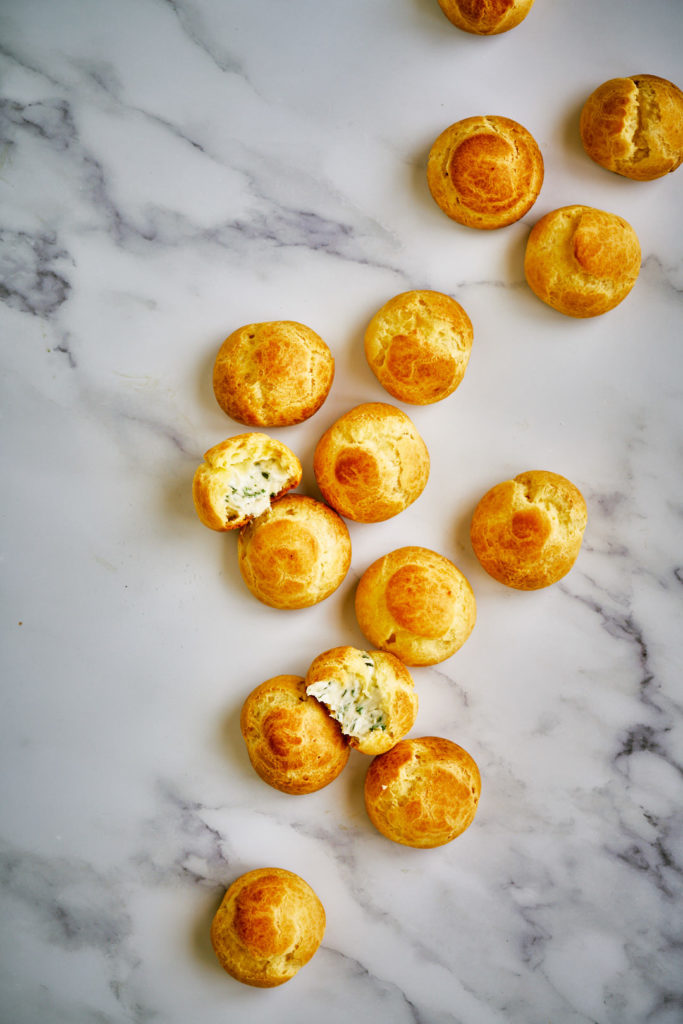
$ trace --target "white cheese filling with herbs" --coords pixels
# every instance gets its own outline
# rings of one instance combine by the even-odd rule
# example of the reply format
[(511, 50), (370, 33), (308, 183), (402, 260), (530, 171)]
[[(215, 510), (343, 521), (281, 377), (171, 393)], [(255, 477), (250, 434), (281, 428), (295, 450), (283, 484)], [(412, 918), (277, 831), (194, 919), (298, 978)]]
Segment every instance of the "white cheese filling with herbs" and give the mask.
[(288, 474), (282, 470), (277, 460), (270, 458), (234, 467), (229, 476), (225, 500), (228, 519), (240, 518), (245, 515), (256, 517), (269, 508), (271, 498), (280, 492), (287, 482)]
[(328, 679), (318, 681), (307, 686), (306, 692), (324, 704), (330, 713), (338, 722), (344, 734), (353, 737), (362, 737), (374, 731), (386, 730), (388, 722), (388, 710), (382, 699), (381, 690), (372, 677), (367, 678), (356, 675), (345, 679)]

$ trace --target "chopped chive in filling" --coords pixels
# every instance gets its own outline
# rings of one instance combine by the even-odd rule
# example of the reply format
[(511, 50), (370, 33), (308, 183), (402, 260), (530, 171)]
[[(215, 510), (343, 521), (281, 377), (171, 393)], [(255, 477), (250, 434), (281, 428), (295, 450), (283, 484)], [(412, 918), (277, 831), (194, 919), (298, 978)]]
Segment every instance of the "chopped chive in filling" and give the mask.
[(228, 519), (235, 519), (246, 515), (255, 517), (268, 509), (272, 498), (281, 492), (288, 478), (275, 459), (263, 459), (252, 463), (234, 467), (229, 478), (225, 495), (226, 515)]
[(307, 688), (307, 693), (325, 704), (332, 716), (339, 722), (342, 732), (350, 736), (361, 737), (371, 732), (387, 730), (387, 710), (382, 701), (381, 691), (374, 680), (357, 677), (350, 684), (345, 680), (334, 679), (324, 680), (310, 684)]

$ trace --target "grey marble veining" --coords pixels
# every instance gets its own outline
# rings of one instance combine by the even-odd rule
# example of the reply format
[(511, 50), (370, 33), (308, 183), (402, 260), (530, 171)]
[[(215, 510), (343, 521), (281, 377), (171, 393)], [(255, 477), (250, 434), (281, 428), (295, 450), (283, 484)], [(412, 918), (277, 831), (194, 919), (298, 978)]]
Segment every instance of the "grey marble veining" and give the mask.
[[(498, 38), (476, 39), (451, 27), (433, 0), (329, 4), (204, 0), (26, 0), (0, 5), (0, 334), (2, 342), (3, 618), (0, 853), (0, 1022), (62, 1024), (237, 1022), (471, 1024), (676, 1024), (683, 1019), (683, 691), (680, 675), (683, 598), (683, 367), (681, 325), (683, 170), (654, 183), (630, 182), (602, 170), (584, 155), (576, 128), (583, 99), (606, 78), (645, 71), (677, 80), (683, 24), (681, 4), (652, 0), (646, 16), (630, 2), (537, 3), (522, 26)], [(350, 524), (353, 566), (338, 593), (315, 608), (290, 614), (263, 607), (243, 588), (233, 538), (210, 534), (195, 517), (190, 491), (192, 473), (206, 448), (240, 430), (215, 404), (209, 377), (222, 338), (242, 323), (279, 318), (307, 322), (327, 340), (336, 359), (335, 384), (324, 407), (306, 423), (273, 432), (301, 455), (304, 493), (316, 494), (311, 465), (315, 442), (336, 416), (361, 400), (388, 400), (362, 357), (364, 325), (386, 299), (413, 286), (446, 291), (464, 304), (476, 336), (465, 380), (450, 398), (432, 407), (406, 407), (429, 446), (433, 470), (423, 497), (400, 516), (375, 528)], [(361, 792), (368, 761), (356, 752), (335, 784), (309, 797), (288, 797), (262, 784), (249, 765), (237, 722), (242, 701), (255, 684), (284, 671), (303, 674), (315, 655), (336, 644), (364, 645), (353, 614), (354, 586), (371, 560), (402, 544), (422, 544), (448, 555), (473, 583), (478, 624), (462, 650), (441, 665), (413, 670), (421, 704), (414, 735), (444, 734), (469, 749), (482, 770), (482, 801), (472, 828), (446, 848), (420, 852), (388, 843), (368, 822)], [(573, 571), (553, 588), (530, 594), (507, 591), (484, 574), (469, 545), (469, 522), (476, 500), (494, 483), (529, 468), (550, 468), (573, 479), (587, 499), (590, 525)], [(523, 221), (499, 232), (467, 231), (444, 217), (428, 195), (424, 166), (431, 142), (448, 123), (475, 113), (504, 113), (529, 127), (543, 151), (546, 175), (540, 198)], [(272, 863), (297, 871), (315, 888), (328, 913), (324, 945), (292, 983), (270, 992), (247, 989), (222, 972), (209, 945), (209, 923), (226, 886), (246, 869)], [(639, 233), (644, 261), (634, 292), (615, 311), (588, 322), (570, 321), (537, 302), (524, 281), (522, 252), (537, 216), (575, 201), (623, 214)]]

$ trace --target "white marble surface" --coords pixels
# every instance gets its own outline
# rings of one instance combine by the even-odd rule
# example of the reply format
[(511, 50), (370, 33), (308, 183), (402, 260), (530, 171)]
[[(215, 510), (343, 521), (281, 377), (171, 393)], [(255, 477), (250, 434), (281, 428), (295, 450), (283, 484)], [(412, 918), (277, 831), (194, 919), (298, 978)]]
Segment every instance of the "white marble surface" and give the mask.
[[(426, 1024), (672, 1024), (683, 1021), (681, 763), (682, 436), (681, 217), (683, 170), (654, 183), (633, 183), (604, 171), (585, 157), (576, 132), (581, 102), (605, 78), (645, 71), (680, 80), (683, 8), (679, 0), (538, 1), (523, 26), (495, 39), (472, 38), (449, 25), (434, 0), (118, 0), (6, 0), (0, 6), (0, 67), (2, 72), (0, 325), (3, 367), (3, 607), (0, 1018), (4, 1024), (65, 1024), (384, 1021)], [(408, 410), (432, 452), (432, 478), (419, 502), (387, 524), (351, 527), (354, 563), (341, 591), (318, 607), (288, 614), (263, 607), (245, 590), (236, 566), (236, 538), (206, 531), (194, 514), (189, 483), (204, 449), (240, 430), (216, 406), (209, 381), (216, 349), (228, 332), (250, 320), (297, 319), (317, 329), (334, 351), (338, 375), (327, 403), (308, 423), (275, 432), (304, 462), (303, 492), (316, 495), (311, 453), (324, 428), (357, 401), (387, 399), (362, 357), (363, 326), (387, 297), (416, 286), (454, 294), (474, 320), (475, 344), (465, 382), (446, 402)], [(362, 806), (365, 759), (357, 754), (335, 784), (309, 797), (287, 797), (254, 776), (239, 734), (239, 706), (254, 685), (279, 672), (304, 673), (315, 654), (340, 643), (364, 644), (353, 615), (354, 584), (370, 561), (394, 547), (413, 542), (440, 550), (469, 576), (478, 601), (478, 624), (464, 648), (441, 666), (413, 671), (421, 702), (415, 735), (442, 734), (467, 747), (482, 768), (483, 797), (473, 826), (453, 844), (430, 852), (394, 846), (373, 830)], [(511, 592), (483, 574), (468, 543), (473, 505), (490, 485), (528, 468), (548, 468), (572, 478), (586, 496), (590, 522), (579, 561), (564, 582), (534, 594)], [(537, 204), (522, 222), (500, 232), (472, 232), (446, 219), (427, 194), (424, 160), (435, 135), (456, 119), (478, 113), (504, 113), (527, 126), (543, 150), (547, 176)], [(226, 885), (246, 869), (273, 863), (295, 870), (313, 885), (328, 911), (324, 946), (292, 983), (268, 992), (242, 987), (220, 969), (208, 943), (209, 922)], [(634, 225), (643, 246), (643, 269), (633, 292), (618, 309), (593, 321), (573, 321), (543, 306), (523, 283), (522, 254), (529, 228), (543, 212), (574, 201), (618, 212)]]

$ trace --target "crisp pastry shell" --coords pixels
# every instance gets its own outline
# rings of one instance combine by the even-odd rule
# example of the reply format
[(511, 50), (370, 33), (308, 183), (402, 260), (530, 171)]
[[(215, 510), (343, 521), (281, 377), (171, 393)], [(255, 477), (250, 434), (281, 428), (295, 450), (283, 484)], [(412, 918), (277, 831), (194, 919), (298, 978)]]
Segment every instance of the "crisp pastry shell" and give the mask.
[(294, 321), (274, 321), (244, 325), (228, 336), (220, 347), (214, 363), (213, 386), (216, 399), (223, 411), (234, 420), (251, 426), (278, 427), (296, 424), (308, 419), (321, 407), (331, 388), (334, 376), (334, 360), (329, 348), (320, 336), (308, 326)]
[(547, 471), (529, 471), (494, 486), (481, 499), (475, 509), (471, 524), (471, 540), (474, 552), (485, 570), (495, 579), (509, 587), (521, 590), (535, 590), (551, 585), (566, 575), (575, 563), (580, 550), (587, 521), (586, 503), (579, 489), (563, 476)]
[(438, 136), (429, 153), (427, 165), (427, 182), (436, 204), (452, 219), (465, 226), (485, 230), (503, 228), (521, 219), (535, 203), (543, 184), (544, 168), (542, 154), (534, 138), (526, 128), (512, 119), (496, 115), (468, 117), (451, 125)]
[[(388, 716), (384, 729), (369, 732), (359, 736), (347, 733), (349, 744), (360, 752), (369, 755), (376, 755), (389, 749), (411, 730), (416, 719), (418, 708), (418, 697), (411, 674), (402, 662), (393, 655), (382, 651), (362, 651), (352, 646), (341, 646), (325, 651), (316, 657), (309, 668), (306, 677), (306, 688), (321, 681), (336, 679), (351, 683), (358, 678), (368, 678), (372, 676), (382, 696), (382, 702)], [(373, 663), (372, 669), (368, 671), (367, 658)]]
[(270, 495), (270, 501), (275, 500), (299, 484), (302, 476), (302, 467), (299, 459), (287, 446), (263, 433), (252, 432), (234, 436), (212, 447), (205, 453), (203, 463), (197, 467), (193, 479), (192, 491), (195, 508), (200, 519), (205, 526), (220, 532), (240, 529), (254, 517), (247, 513), (231, 515), (229, 511), (230, 486), (239, 476), (241, 466), (275, 459), (286, 476), (285, 483), (275, 492)]
[(638, 238), (632, 226), (619, 215), (583, 205), (574, 205), (556, 209), (544, 215), (532, 228), (526, 244), (524, 267), (527, 282), (538, 298), (562, 314), (577, 318), (587, 318), (601, 315), (613, 309), (627, 297), (637, 280), (641, 265), (641, 250)]
[(326, 786), (336, 779), (347, 763), (349, 756), (349, 745), (338, 724), (318, 701), (307, 695), (303, 676), (279, 675), (260, 684), (245, 698), (240, 717), (240, 728), (252, 766), (263, 781), (282, 792), (297, 795), (312, 793)]
[(351, 542), (348, 529), (342, 518), (324, 503), (297, 493), (289, 493), (271, 504), (271, 508), (242, 528), (238, 540), (238, 563), (243, 580), (251, 592), (264, 604), (281, 609), (298, 609), (312, 606), (329, 597), (345, 579), (351, 563)]
[(385, 403), (364, 403), (346, 412), (320, 438), (314, 453), (314, 473), (324, 500), (346, 518), (367, 523), (384, 521), (400, 513), (420, 496), (428, 480), (430, 463), (427, 447), (411, 420), (402, 410)]
[(580, 133), (585, 152), (597, 163), (609, 170), (634, 180), (647, 181), (656, 179), (676, 170), (683, 161), (683, 92), (669, 80), (649, 74), (610, 79), (599, 86), (585, 101), (580, 118)]
[(441, 737), (404, 738), (389, 751), (374, 759), (367, 771), (364, 788), (365, 803), (369, 819), (382, 835), (399, 844), (425, 849), (445, 845), (464, 832), (474, 819), (481, 793), (481, 778), (477, 764), (469, 753), (457, 744)]
[(492, 35), (506, 32), (520, 24), (526, 18), (535, 0), (439, 0), (440, 7), (446, 16), (456, 27), (475, 35)]
[(420, 405), (430, 404), (448, 397), (462, 382), (469, 360), (473, 339), (473, 329), (469, 316), (456, 300), (443, 293), (427, 290), (412, 290), (395, 295), (377, 311), (366, 328), (364, 340), (366, 360), (379, 382), (392, 397), (404, 402)]
[(215, 953), (225, 971), (241, 983), (262, 988), (274, 987), (289, 981), (313, 956), (322, 942), (326, 923), (324, 907), (311, 886), (295, 873), (281, 868), (266, 867), (250, 871), (237, 878), (228, 889), (212, 921), (210, 936)]
[(443, 555), (423, 547), (405, 546), (381, 556), (365, 570), (356, 589), (355, 610), (360, 628), (372, 645), (395, 655), (407, 665), (431, 665), (444, 661), (462, 647), (474, 628), (476, 617), (476, 601), (470, 583), (455, 565)]

